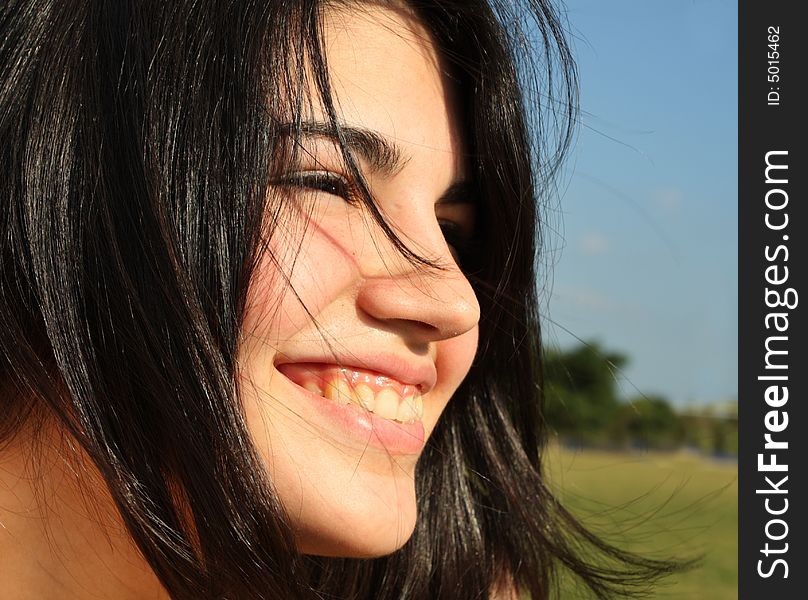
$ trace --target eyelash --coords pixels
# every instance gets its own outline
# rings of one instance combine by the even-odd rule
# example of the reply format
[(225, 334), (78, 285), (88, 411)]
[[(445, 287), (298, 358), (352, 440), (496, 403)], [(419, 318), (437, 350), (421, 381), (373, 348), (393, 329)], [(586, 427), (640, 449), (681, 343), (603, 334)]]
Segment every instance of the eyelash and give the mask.
[[(352, 182), (342, 175), (327, 171), (310, 171), (291, 174), (279, 181), (280, 185), (291, 187), (299, 187), (340, 197), (350, 205), (359, 205), (358, 192)], [(464, 268), (475, 257), (478, 245), (476, 236), (470, 236), (461, 231), (460, 226), (452, 221), (440, 220), (438, 222), (447, 243), (453, 251), (460, 266)]]
[(286, 186), (304, 188), (340, 197), (350, 204), (354, 205), (358, 203), (357, 198), (357, 192), (355, 186), (345, 177), (336, 173), (325, 171), (311, 171), (307, 172), (294, 173), (283, 179), (281, 184)]

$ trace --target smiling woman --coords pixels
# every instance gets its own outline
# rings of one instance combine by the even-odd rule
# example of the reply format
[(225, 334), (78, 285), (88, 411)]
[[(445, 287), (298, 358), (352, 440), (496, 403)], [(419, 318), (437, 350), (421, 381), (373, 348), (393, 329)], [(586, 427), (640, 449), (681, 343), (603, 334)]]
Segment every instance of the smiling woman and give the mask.
[[(532, 1), (525, 12), (503, 3), (440, 0), (381, 2), (250, 1), (100, 2), (7, 2), (0, 11), (0, 253), (0, 573), (7, 598), (257, 598), (445, 599), (550, 597), (559, 567), (568, 568), (601, 597), (640, 588), (670, 566), (619, 552), (588, 533), (552, 498), (542, 476), (541, 378), (536, 293), (537, 199), (549, 183), (571, 133), (575, 99), (575, 73), (554, 12), (546, 1)], [(514, 49), (526, 39), (514, 24), (530, 21), (558, 83), (540, 88), (550, 107), (538, 148), (530, 145)], [(528, 91), (540, 89), (536, 71), (519, 72)]]
[[(467, 237), (474, 235), (474, 197), (456, 198), (470, 187), (456, 110), (431, 35), (409, 12), (370, 6), (332, 9), (324, 14), (322, 32), (334, 104), (341, 108), (333, 126), (322, 103), (312, 102), (296, 124), (282, 126), (294, 134), (295, 147), (272, 180), (288, 215), (270, 238), (258, 264), (247, 301), (239, 363), (249, 427), (261, 455), (266, 456), (280, 500), (295, 517), (296, 544), (306, 553), (337, 556), (376, 556), (392, 552), (409, 540), (416, 522), (415, 464), (445, 407), (467, 373), (476, 351), (479, 308), (473, 289), (452, 256), (445, 231), (462, 230)], [(408, 248), (444, 266), (438, 271), (406, 259), (371, 220), (357, 181), (361, 174), (377, 209)], [(346, 170), (339, 139), (355, 161), (356, 173)]]

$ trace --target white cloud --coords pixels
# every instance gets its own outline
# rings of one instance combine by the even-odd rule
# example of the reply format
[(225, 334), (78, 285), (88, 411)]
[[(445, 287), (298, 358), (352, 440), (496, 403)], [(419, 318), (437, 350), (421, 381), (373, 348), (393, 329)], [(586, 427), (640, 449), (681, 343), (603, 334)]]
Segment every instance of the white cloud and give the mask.
[(590, 232), (581, 237), (578, 245), (581, 252), (587, 256), (600, 256), (608, 253), (611, 245), (609, 239), (605, 236), (599, 233), (594, 232)]
[(653, 195), (654, 204), (661, 212), (667, 215), (674, 215), (679, 213), (682, 207), (684, 200), (684, 194), (677, 188), (663, 188), (656, 191)]
[(553, 290), (553, 302), (568, 309), (603, 312), (601, 311), (613, 311), (616, 307), (614, 301), (605, 294), (600, 291), (591, 288), (571, 285), (559, 286)]

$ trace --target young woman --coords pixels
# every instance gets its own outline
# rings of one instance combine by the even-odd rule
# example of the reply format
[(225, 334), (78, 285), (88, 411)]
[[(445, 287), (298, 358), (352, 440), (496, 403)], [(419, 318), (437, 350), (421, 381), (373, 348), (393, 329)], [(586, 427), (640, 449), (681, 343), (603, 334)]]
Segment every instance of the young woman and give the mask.
[[(0, 13), (0, 126), (2, 162), (0, 218), (0, 576), (3, 598), (447, 599), (549, 597), (560, 567), (573, 571), (599, 596), (632, 589), (667, 566), (614, 551), (589, 534), (556, 503), (542, 476), (541, 378), (536, 295), (537, 199), (547, 187), (570, 135), (575, 97), (574, 70), (554, 12), (546, 1), (532, 1), (527, 11), (475, 1), (351, 2), (280, 1), (104, 2), (6, 2)], [(537, 80), (517, 45), (537, 35), (548, 61), (539, 97)], [(531, 145), (524, 109), (537, 123), (537, 145)], [(515, 25), (533, 19), (520, 37)]]

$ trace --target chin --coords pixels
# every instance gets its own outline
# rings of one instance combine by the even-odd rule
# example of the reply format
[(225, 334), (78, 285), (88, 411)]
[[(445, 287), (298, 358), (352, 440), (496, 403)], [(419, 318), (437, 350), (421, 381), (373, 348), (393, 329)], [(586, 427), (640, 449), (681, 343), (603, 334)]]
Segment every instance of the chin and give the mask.
[[(328, 518), (318, 523), (301, 524), (303, 528), (298, 535), (298, 548), (305, 554), (336, 557), (355, 558), (375, 558), (391, 554), (400, 549), (412, 536), (417, 518), (417, 511), (414, 487), (410, 479), (410, 489), (401, 489), (405, 486), (395, 486), (397, 493), (391, 498), (383, 499), (372, 493), (363, 499), (354, 494), (348, 503), (344, 501)], [(391, 510), (391, 499), (397, 509)]]

